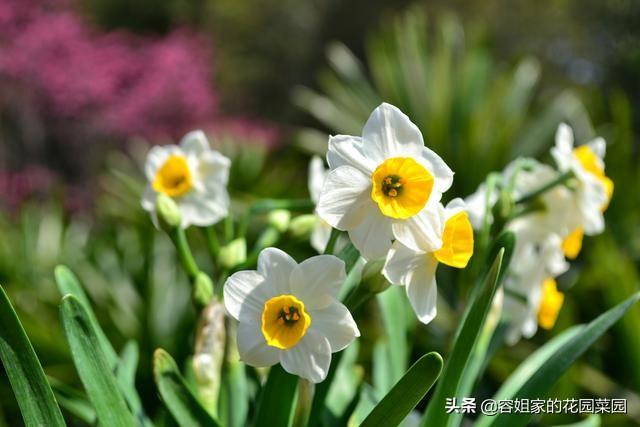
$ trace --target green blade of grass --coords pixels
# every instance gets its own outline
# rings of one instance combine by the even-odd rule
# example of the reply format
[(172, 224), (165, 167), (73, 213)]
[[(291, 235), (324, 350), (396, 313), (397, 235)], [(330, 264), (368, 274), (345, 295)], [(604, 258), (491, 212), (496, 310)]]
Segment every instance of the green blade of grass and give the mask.
[(409, 368), (405, 374), (393, 387), (382, 400), (371, 412), (366, 418), (362, 424), (363, 427), (391, 427), (399, 425), (414, 408), (426, 394), (438, 378), (442, 369), (443, 362), (441, 357), (436, 351), (425, 355)]
[(0, 285), (0, 358), (7, 374), (21, 411), (26, 426), (65, 426), (65, 422), (50, 386), (46, 378), (41, 365), (9, 299)]
[(129, 410), (121, 393), (116, 379), (102, 350), (102, 346), (88, 314), (82, 303), (72, 295), (68, 295), (63, 298), (60, 309), (63, 327), (76, 368), (90, 400), (96, 411), (97, 418), (102, 425), (109, 426), (136, 426), (135, 417)]

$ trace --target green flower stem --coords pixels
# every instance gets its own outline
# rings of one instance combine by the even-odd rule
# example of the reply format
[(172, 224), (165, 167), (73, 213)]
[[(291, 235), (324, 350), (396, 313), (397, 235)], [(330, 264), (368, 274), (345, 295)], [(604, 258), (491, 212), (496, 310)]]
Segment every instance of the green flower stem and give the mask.
[(184, 230), (180, 227), (174, 227), (169, 233), (170, 237), (174, 244), (178, 253), (180, 261), (191, 282), (193, 282), (199, 272), (199, 269), (193, 256)]
[(329, 240), (323, 253), (326, 254), (332, 254), (334, 250), (335, 245), (339, 236), (341, 232), (340, 230), (333, 228), (332, 228)]
[(224, 232), (225, 242), (227, 243), (234, 239), (234, 223), (233, 218), (231, 215), (227, 215), (229, 216), (225, 217), (223, 227), (224, 225)]
[(213, 260), (216, 261), (219, 253), (220, 247), (219, 239), (213, 226), (208, 226), (204, 228), (204, 230), (206, 236), (208, 249)]
[(534, 199), (555, 187), (563, 184), (573, 177), (574, 177), (574, 173), (570, 170), (559, 175), (554, 179), (545, 184), (533, 191), (527, 194), (516, 200), (516, 204), (526, 203)]
[(303, 427), (307, 426), (311, 412), (315, 388), (314, 384), (304, 379), (300, 378), (298, 382), (297, 399), (296, 407), (292, 427)]

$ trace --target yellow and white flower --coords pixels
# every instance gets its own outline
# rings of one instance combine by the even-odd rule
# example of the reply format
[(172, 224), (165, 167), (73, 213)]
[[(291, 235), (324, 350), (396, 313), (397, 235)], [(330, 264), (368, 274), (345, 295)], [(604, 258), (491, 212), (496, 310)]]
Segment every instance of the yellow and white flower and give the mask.
[(445, 208), (438, 202), (438, 236), (442, 243), (436, 251), (427, 246), (417, 251), (404, 245), (401, 241), (396, 240), (388, 254), (382, 272), (389, 282), (398, 285), (405, 286), (408, 298), (419, 320), (423, 323), (429, 323), (436, 315), (437, 288), (436, 283), (436, 270), (439, 263), (458, 268), (465, 268), (473, 253), (473, 230), (466, 211), (464, 203), (461, 199), (454, 199)]
[(280, 363), (286, 371), (316, 383), (324, 381), (330, 365), (331, 354), (345, 348), (360, 334), (356, 324), (347, 308), (335, 298), (346, 277), (345, 263), (333, 255), (321, 255), (310, 258), (299, 264), (283, 251), (275, 248), (266, 248), (259, 255), (257, 271), (243, 271), (233, 274), (224, 285), (224, 300), (227, 310), (232, 317), (239, 321), (237, 338), (240, 357), (247, 364), (258, 367), (265, 367)]
[(562, 247), (562, 241), (559, 236), (551, 234), (542, 243), (524, 242), (519, 242), (516, 234), (516, 246), (508, 275), (505, 281), (505, 296), (503, 310), (509, 322), (509, 327), (505, 339), (508, 344), (513, 345), (522, 337), (529, 338), (535, 334), (539, 325), (545, 329), (551, 329), (554, 325), (563, 301), (563, 295), (557, 290), (555, 278), (566, 271), (569, 267), (564, 258)]
[[(543, 242), (551, 233), (563, 238), (568, 235), (575, 229), (582, 226), (582, 216), (576, 215), (577, 207), (577, 202), (571, 190), (564, 185), (557, 185), (540, 195), (536, 201), (535, 209), (525, 215), (521, 215), (510, 222), (507, 228), (515, 232), (521, 241)], [(529, 165), (527, 169), (518, 171), (514, 178), (514, 198), (516, 199), (535, 190), (545, 183), (553, 181), (559, 174), (552, 167), (529, 159)], [(508, 167), (504, 174), (509, 180), (514, 172)]]
[(172, 198), (180, 208), (181, 216), (181, 227), (186, 228), (191, 225), (202, 226), (213, 225), (228, 214), (229, 198), (226, 188), (231, 160), (211, 148), (203, 131), (193, 131), (184, 136), (179, 145), (154, 146), (148, 154), (145, 167), (145, 172), (148, 182), (141, 203), (144, 209), (150, 212), (152, 219), (157, 226), (156, 198), (158, 194), (163, 194)]
[(582, 218), (582, 231), (588, 235), (594, 235), (602, 232), (604, 228), (603, 212), (607, 208), (613, 192), (614, 184), (604, 173), (604, 158), (606, 150), (606, 144), (603, 138), (597, 138), (586, 144), (574, 148), (574, 138), (572, 129), (567, 125), (563, 123), (557, 129), (555, 146), (551, 149), (551, 153), (560, 171), (566, 172), (571, 171), (575, 176), (576, 185), (574, 190), (579, 214)]
[(423, 137), (416, 125), (396, 107), (384, 103), (374, 110), (364, 127), (362, 137), (339, 135), (330, 138), (327, 158), (330, 170), (322, 190), (317, 208), (318, 215), (333, 227), (347, 231), (354, 245), (365, 259), (374, 259), (384, 257), (390, 248), (393, 238), (416, 250), (426, 246), (436, 249), (442, 246), (431, 219), (442, 194), (452, 185), (453, 173), (441, 158), (431, 150), (424, 146)]
[[(328, 171), (325, 167), (323, 159), (315, 155), (311, 161), (309, 166), (308, 187), (310, 195), (312, 201), (317, 205)], [(330, 238), (332, 227), (325, 221), (319, 217), (311, 233), (310, 239), (310, 243), (313, 248), (320, 253), (323, 253)], [(345, 237), (341, 235), (336, 243), (335, 248), (336, 253), (339, 253), (341, 249), (345, 247), (348, 241)]]

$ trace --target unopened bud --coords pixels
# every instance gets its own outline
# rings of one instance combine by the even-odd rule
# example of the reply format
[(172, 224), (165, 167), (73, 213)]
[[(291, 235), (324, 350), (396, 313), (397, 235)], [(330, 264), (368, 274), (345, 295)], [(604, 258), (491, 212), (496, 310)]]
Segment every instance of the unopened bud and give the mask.
[(308, 236), (311, 232), (320, 219), (316, 215), (312, 214), (304, 214), (296, 217), (292, 219), (289, 225), (289, 231), (292, 237), (299, 238), (304, 238)]
[(214, 288), (213, 283), (211, 279), (207, 274), (202, 272), (198, 272), (194, 281), (193, 286), (192, 296), (193, 300), (198, 307), (203, 307), (210, 303), (213, 297), (214, 292)]
[(237, 238), (221, 248), (218, 257), (218, 261), (221, 266), (225, 268), (230, 269), (246, 261), (247, 252), (246, 241), (244, 238)]
[(390, 284), (383, 275), (381, 271), (384, 265), (384, 259), (367, 262), (365, 265), (362, 272), (362, 283), (370, 293), (375, 294), (382, 292), (388, 288)]
[(268, 215), (268, 223), (274, 228), (281, 233), (287, 230), (290, 222), (291, 216), (291, 212), (287, 210), (281, 209), (271, 211)]
[(172, 198), (164, 194), (160, 193), (156, 199), (156, 209), (161, 226), (165, 227), (174, 228), (180, 226), (181, 222), (181, 214), (180, 209)]
[(225, 328), (225, 307), (220, 301), (213, 301), (201, 311), (196, 338), (195, 350), (192, 362), (193, 371), (199, 396), (206, 409), (213, 415), (217, 415), (218, 400), (221, 382), (221, 371), (224, 358), (226, 337)]

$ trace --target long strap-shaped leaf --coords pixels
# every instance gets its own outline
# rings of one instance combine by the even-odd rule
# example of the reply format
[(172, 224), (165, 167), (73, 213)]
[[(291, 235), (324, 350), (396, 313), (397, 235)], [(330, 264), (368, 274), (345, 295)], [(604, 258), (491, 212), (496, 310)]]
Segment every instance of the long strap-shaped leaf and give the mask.
[(140, 398), (135, 387), (135, 370), (137, 365), (138, 351), (134, 341), (127, 344), (120, 359), (98, 322), (92, 309), (91, 304), (79, 280), (71, 270), (62, 264), (55, 268), (55, 278), (58, 289), (62, 297), (66, 295), (73, 295), (85, 309), (86, 313), (99, 342), (101, 350), (104, 355), (110, 369), (115, 373), (118, 384), (127, 404), (138, 420), (139, 424), (150, 427), (151, 423), (145, 413)]
[(155, 381), (163, 401), (178, 424), (184, 427), (215, 427), (219, 425), (199, 402), (193, 393), (188, 387), (177, 366), (174, 360), (167, 352), (162, 349), (157, 349), (154, 354), (153, 365)]
[(365, 419), (361, 426), (364, 427), (393, 427), (398, 426), (415, 407), (426, 394), (438, 378), (442, 369), (443, 362), (441, 356), (434, 351), (423, 356), (413, 365), (409, 369)]
[(471, 307), (467, 312), (456, 338), (454, 346), (440, 381), (428, 406), (422, 421), (422, 426), (447, 426), (449, 415), (444, 411), (446, 398), (455, 396), (459, 385), (461, 381), (461, 377), (470, 358), (494, 296), (498, 283), (498, 279), (501, 274), (501, 266), (504, 253), (504, 249), (500, 249), (476, 296), (471, 303)]
[[(572, 338), (565, 342), (558, 348), (534, 371), (530, 369), (518, 369), (515, 373), (518, 377), (508, 380), (505, 384), (510, 392), (509, 398), (530, 399), (543, 397), (549, 389), (560, 377), (590, 346), (614, 324), (640, 299), (640, 291), (601, 315), (586, 325), (577, 329), (577, 333), (570, 330), (564, 334), (573, 334)], [(513, 414), (498, 414), (494, 417), (481, 417), (476, 425), (483, 426), (525, 426), (531, 414)], [(539, 358), (539, 354), (544, 351), (544, 347), (534, 354), (529, 358)], [(522, 364), (531, 367), (533, 363), (528, 359)], [(503, 387), (499, 393), (502, 397), (506, 395)], [(521, 383), (520, 387), (512, 387), (512, 383)]]
[(278, 364), (271, 368), (265, 385), (262, 391), (257, 410), (255, 422), (255, 427), (287, 427), (291, 423), (292, 417), (292, 412), (298, 384), (298, 377), (288, 373)]
[(53, 393), (45, 376), (42, 367), (24, 330), (3, 288), (0, 285), (0, 358), (4, 366), (19, 405), (26, 426), (65, 426), (65, 423)]
[(96, 411), (97, 418), (102, 425), (109, 426), (136, 426), (135, 418), (129, 410), (121, 393), (114, 375), (102, 350), (100, 341), (86, 310), (77, 298), (71, 295), (63, 297), (60, 311), (64, 330), (78, 374)]
[(72, 295), (83, 305), (92, 324), (94, 330), (97, 336), (103, 353), (111, 369), (114, 369), (118, 363), (118, 357), (116, 352), (101, 328), (91, 307), (91, 304), (80, 282), (73, 272), (67, 266), (60, 265), (55, 268), (55, 279), (58, 290), (62, 297), (68, 295)]

